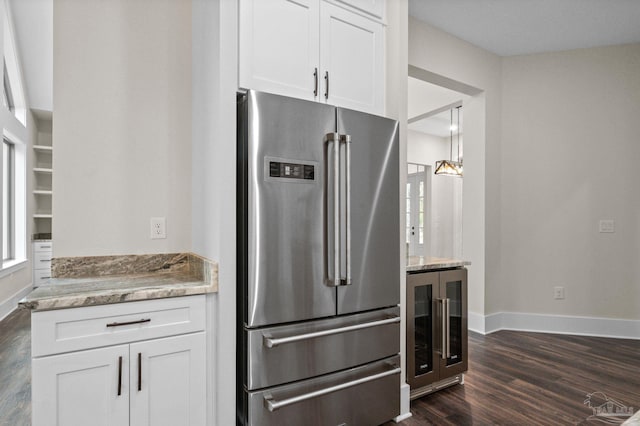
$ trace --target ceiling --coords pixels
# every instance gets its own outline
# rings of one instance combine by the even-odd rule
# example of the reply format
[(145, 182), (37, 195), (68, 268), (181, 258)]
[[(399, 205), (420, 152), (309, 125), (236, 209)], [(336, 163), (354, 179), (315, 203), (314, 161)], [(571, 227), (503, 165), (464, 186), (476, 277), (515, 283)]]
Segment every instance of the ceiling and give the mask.
[[(439, 86), (412, 77), (408, 77), (408, 116), (410, 121), (408, 127), (409, 129), (441, 137), (450, 137), (450, 111), (447, 107), (443, 112), (443, 107), (466, 101), (470, 96)], [(463, 128), (463, 117), (461, 113), (460, 118), (460, 127)], [(414, 120), (418, 117), (424, 115), (428, 116), (420, 120)], [(457, 121), (457, 117), (454, 113), (454, 121)]]
[(640, 42), (640, 0), (409, 0), (409, 12), (411, 16), (477, 46), (501, 56), (509, 56)]
[(17, 46), (20, 57), (27, 99), (32, 109), (43, 111), (52, 111), (53, 107), (52, 91), (53, 69), (53, 0), (9, 0), (13, 20)]

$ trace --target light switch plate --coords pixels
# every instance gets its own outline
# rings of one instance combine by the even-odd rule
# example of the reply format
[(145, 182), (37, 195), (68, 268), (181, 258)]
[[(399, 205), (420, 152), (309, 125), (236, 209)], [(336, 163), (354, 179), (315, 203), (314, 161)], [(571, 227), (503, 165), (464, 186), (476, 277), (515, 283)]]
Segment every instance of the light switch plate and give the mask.
[(615, 221), (613, 220), (600, 220), (599, 223), (599, 232), (602, 233), (614, 233), (615, 231)]

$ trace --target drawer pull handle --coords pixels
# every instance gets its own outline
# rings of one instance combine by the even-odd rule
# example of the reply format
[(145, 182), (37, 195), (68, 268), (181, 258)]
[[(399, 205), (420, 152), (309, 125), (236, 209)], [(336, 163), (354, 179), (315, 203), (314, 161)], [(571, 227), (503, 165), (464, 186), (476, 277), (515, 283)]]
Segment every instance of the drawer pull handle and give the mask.
[(142, 359), (140, 351), (138, 354), (138, 391), (141, 391), (141, 386), (142, 376), (141, 367)]
[(124, 322), (115, 322), (106, 324), (107, 327), (114, 327), (130, 325), (135, 324), (147, 323), (151, 321), (151, 320), (152, 319), (148, 318), (147, 319), (143, 319), (134, 321)]
[(119, 357), (118, 366), (118, 386), (117, 395), (120, 396), (121, 396), (122, 381), (122, 360), (123, 362), (122, 356)]
[(274, 399), (271, 394), (264, 395), (264, 402), (267, 409), (271, 412), (273, 412), (281, 408), (303, 401), (321, 396), (372, 381), (392, 375), (400, 374), (401, 370), (400, 368), (394, 368), (394, 369), (355, 380), (330, 387), (318, 390), (279, 401)]
[(51, 262), (51, 259), (40, 259), (40, 262)]
[(279, 345), (302, 341), (335, 334), (344, 333), (357, 330), (379, 326), (387, 324), (398, 323), (401, 321), (400, 317), (393, 317), (387, 319), (338, 328), (314, 332), (292, 336), (279, 338), (273, 338), (269, 336), (264, 336), (263, 338), (265, 347), (271, 348)]

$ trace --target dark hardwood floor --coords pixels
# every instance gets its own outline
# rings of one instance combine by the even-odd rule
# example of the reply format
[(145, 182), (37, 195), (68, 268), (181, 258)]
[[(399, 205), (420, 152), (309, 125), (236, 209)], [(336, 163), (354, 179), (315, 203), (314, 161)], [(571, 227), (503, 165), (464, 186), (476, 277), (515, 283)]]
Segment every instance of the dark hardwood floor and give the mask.
[[(599, 392), (637, 411), (640, 407), (640, 341), (505, 331), (485, 336), (469, 332), (469, 368), (464, 385), (457, 385), (413, 401), (411, 405), (412, 417), (400, 423), (404, 426), (427, 425), (582, 425), (604, 423), (586, 420), (593, 412), (584, 402), (588, 393)], [(31, 397), (30, 384), (30, 311), (17, 310), (0, 322), (0, 425), (22, 426), (30, 424)]]
[(605, 424), (597, 420), (587, 420), (594, 412), (584, 403), (589, 393), (600, 392), (637, 412), (640, 407), (640, 341), (590, 337), (506, 331), (501, 331), (485, 336), (469, 332), (469, 370), (465, 378), (465, 384), (454, 386), (411, 402), (412, 417), (400, 423), (404, 426), (427, 425), (570, 425)]
[(30, 311), (19, 309), (12, 313), (0, 322), (0, 426), (26, 426), (31, 424), (31, 357), (30, 334)]

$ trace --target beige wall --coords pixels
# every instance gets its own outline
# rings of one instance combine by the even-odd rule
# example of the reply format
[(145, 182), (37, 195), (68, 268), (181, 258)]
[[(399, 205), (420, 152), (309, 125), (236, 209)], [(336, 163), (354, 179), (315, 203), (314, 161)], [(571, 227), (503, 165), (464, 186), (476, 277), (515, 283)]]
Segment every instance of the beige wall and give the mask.
[[(490, 301), (490, 311), (521, 312), (629, 319), (640, 319), (640, 274), (638, 270), (640, 243), (640, 193), (637, 186), (640, 181), (640, 71), (640, 44), (624, 46), (586, 49), (563, 52), (503, 58), (502, 168), (500, 245), (502, 249), (501, 266), (491, 277), (499, 286)], [(599, 219), (615, 219), (617, 232), (611, 234), (598, 233)], [(566, 300), (553, 300), (553, 286), (565, 286)]]
[[(485, 102), (485, 127), (484, 152), (471, 152), (478, 148), (468, 136), (465, 141), (465, 257), (475, 262), (470, 269), (469, 303), (471, 312), (488, 315), (501, 312), (636, 320), (640, 318), (640, 276), (635, 265), (640, 247), (640, 198), (633, 186), (640, 178), (635, 162), (639, 158), (640, 108), (640, 45), (618, 46), (514, 57), (501, 58), (418, 21), (410, 19), (409, 64), (480, 89)], [(615, 219), (616, 234), (598, 234), (599, 219)], [(485, 260), (478, 266), (479, 251), (467, 251), (469, 239), (476, 248), (482, 240)], [(566, 300), (553, 300), (553, 286), (565, 286)], [(472, 176), (471, 163), (484, 167)], [(602, 332), (585, 326), (584, 332)], [(465, 131), (469, 111), (465, 107)]]
[[(471, 314), (485, 315), (485, 292), (489, 299), (493, 293), (494, 282), (491, 278), (498, 264), (500, 251), (496, 234), (500, 221), (499, 214), (500, 180), (499, 170), (501, 105), (501, 59), (497, 56), (414, 19), (409, 17), (409, 65), (417, 67), (482, 91), (465, 103), (465, 140), (464, 155), (465, 165), (463, 226), (464, 232), (463, 257), (473, 263), (469, 270), (469, 307)], [(460, 88), (448, 87), (462, 92)]]
[[(187, 0), (109, 0), (56, 0), (54, 6), (54, 139), (53, 222), (54, 257), (187, 251), (191, 244), (191, 2)], [(166, 217), (167, 239), (150, 240), (150, 217)]]

